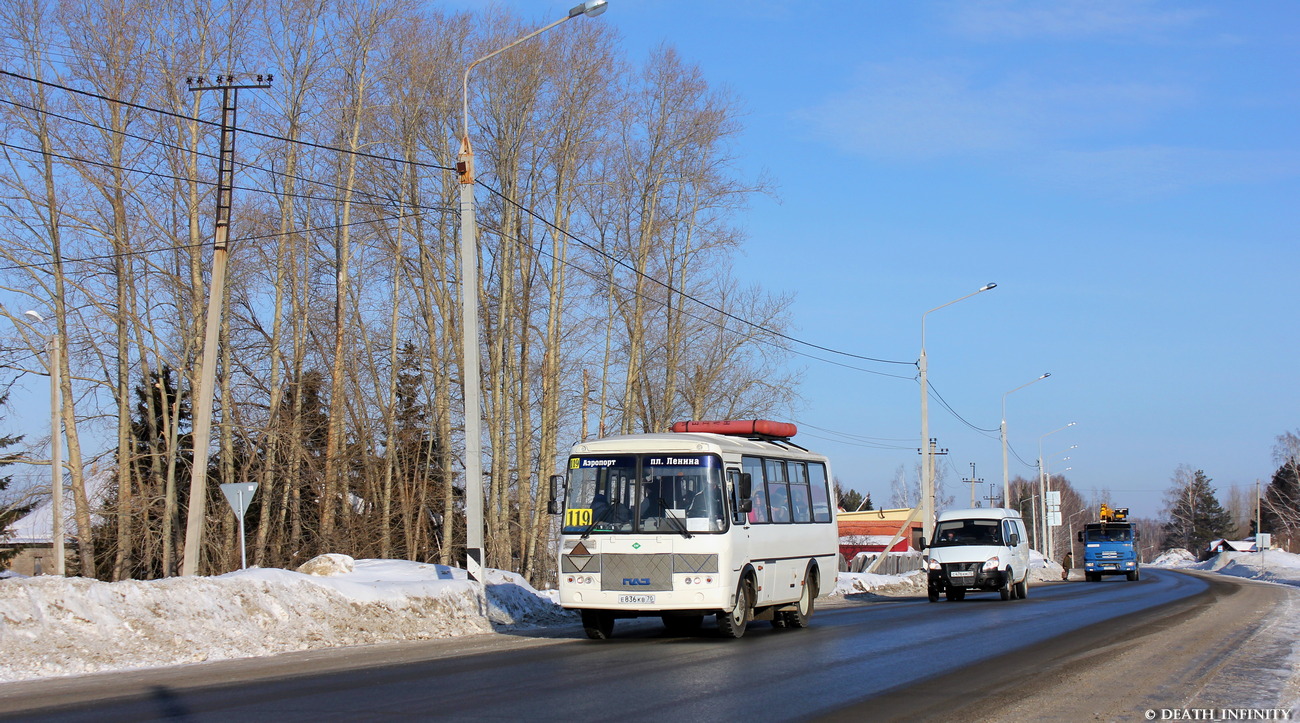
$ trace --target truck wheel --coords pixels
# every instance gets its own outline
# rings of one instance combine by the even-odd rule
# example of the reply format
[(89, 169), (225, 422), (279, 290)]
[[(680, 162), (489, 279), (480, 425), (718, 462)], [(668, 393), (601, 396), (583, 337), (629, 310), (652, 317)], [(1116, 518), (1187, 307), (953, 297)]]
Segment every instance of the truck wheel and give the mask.
[(1131, 571), (1126, 573), (1127, 581), (1134, 581), (1138, 580), (1138, 573), (1135, 571)]
[(604, 611), (592, 610), (582, 610), (581, 615), (583, 627), (588, 637), (595, 640), (611, 639), (614, 622), (613, 614)]

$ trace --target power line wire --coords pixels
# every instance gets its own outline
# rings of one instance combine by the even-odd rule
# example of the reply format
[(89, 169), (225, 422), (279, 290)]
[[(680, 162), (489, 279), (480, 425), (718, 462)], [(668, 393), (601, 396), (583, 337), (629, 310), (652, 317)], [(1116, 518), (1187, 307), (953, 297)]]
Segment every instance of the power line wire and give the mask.
[[(423, 212), (386, 217), (295, 229), (282, 232), (275, 232), (250, 236), (242, 236), (230, 240), (232, 244), (241, 241), (263, 240), (278, 237), (341, 229), (342, 228), (402, 219), (425, 215)], [(184, 244), (129, 251), (123, 251), (97, 256), (66, 258), (62, 259), (62, 263), (84, 263), (109, 260), (122, 257), (147, 255), (157, 253), (206, 247), (210, 245), (211, 241), (205, 241), (195, 244)], [(0, 271), (5, 271), (53, 266), (55, 262), (51, 261), (33, 262), (0, 267)]]
[[(885, 364), (915, 365), (916, 362), (885, 359), (856, 354), (806, 341), (763, 326), (720, 308), (639, 271), (626, 262), (611, 255), (565, 229), (561, 228), (536, 212), (484, 183), (478, 182), (488, 191), (549, 227), (620, 266), (669, 291), (744, 325), (792, 343), (850, 358)], [(113, 98), (97, 93), (78, 89), (58, 83), (38, 79), (1, 69), (2, 75), (133, 108), (210, 126), (217, 126), (217, 123), (145, 105)], [(329, 146), (299, 139), (289, 139), (281, 136), (244, 129), (241, 133), (308, 147), (438, 170), (454, 170), (450, 167), (399, 159)], [(116, 167), (105, 163), (59, 155), (66, 160), (72, 160), (174, 180), (190, 180), (168, 174)], [(857, 370), (900, 378), (909, 378), (863, 369)], [(11, 146), (30, 153), (37, 151), (16, 146)], [(248, 189), (241, 186), (240, 190), (266, 192), (261, 189)], [(829, 363), (847, 366), (830, 360), (817, 359)], [(186, 248), (192, 245), (183, 245), (172, 248)], [(212, 182), (196, 181), (208, 185)]]
[[(220, 123), (128, 101), (121, 100), (90, 91), (82, 90), (50, 81), (42, 80), (5, 70), (0, 70), (1, 75), (62, 90), (107, 102), (213, 127), (219, 127)], [(413, 165), (419, 167), (447, 171), (456, 170), (452, 167), (425, 162), (392, 158), (386, 156), (341, 148), (300, 139), (294, 139), (267, 133), (241, 128), (240, 133), (317, 149), (353, 155), (359, 157)]]
[(503, 201), (510, 204), (554, 230), (638, 276), (667, 290), (744, 325), (785, 340), (822, 351), (861, 360), (887, 364), (916, 365), (916, 362), (892, 360), (871, 357), (843, 351), (806, 341), (768, 328), (744, 318), (726, 311), (685, 292), (675, 288), (670, 284), (638, 270), (627, 262), (617, 258), (564, 228), (560, 227), (536, 212), (482, 182), (475, 181)]

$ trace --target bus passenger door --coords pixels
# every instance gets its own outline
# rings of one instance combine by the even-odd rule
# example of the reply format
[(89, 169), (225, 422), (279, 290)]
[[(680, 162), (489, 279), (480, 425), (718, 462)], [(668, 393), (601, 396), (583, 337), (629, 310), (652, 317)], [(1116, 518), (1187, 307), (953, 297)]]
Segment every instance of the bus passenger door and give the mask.
[(732, 535), (736, 544), (748, 546), (749, 534), (749, 523), (748, 514), (740, 509), (742, 499), (740, 495), (741, 479), (741, 470), (737, 468), (727, 468), (726, 475), (727, 492), (730, 502)]

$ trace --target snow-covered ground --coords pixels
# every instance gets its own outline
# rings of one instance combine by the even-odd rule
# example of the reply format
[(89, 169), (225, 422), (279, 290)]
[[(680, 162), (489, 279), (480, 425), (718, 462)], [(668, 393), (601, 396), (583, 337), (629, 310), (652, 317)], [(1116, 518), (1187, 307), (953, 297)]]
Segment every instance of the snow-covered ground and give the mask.
[[(1273, 668), (1269, 679), (1258, 681), (1261, 688), (1261, 699), (1267, 699), (1270, 690), (1280, 698), (1281, 707), (1300, 714), (1300, 594), (1286, 597), (1286, 602), (1274, 611), (1271, 621), (1252, 643), (1259, 651), (1271, 650), (1276, 657), (1270, 664)], [(1202, 571), (1300, 587), (1300, 555), (1276, 550), (1260, 552), (1223, 552), (1201, 562), (1185, 550), (1178, 549), (1162, 553), (1148, 566)]]
[[(513, 572), (489, 571), (484, 594), (458, 568), (396, 560), (353, 560), (344, 556), (329, 556), (314, 573), (253, 568), (218, 576), (107, 583), (81, 578), (32, 577), (0, 579), (0, 682), (260, 656), (303, 650), (472, 635), (530, 627), (577, 626), (578, 617), (555, 604), (555, 591), (538, 591)], [(1189, 557), (1160, 559), (1154, 564), (1204, 570), (1300, 586), (1300, 555), (1269, 553), (1224, 553), (1208, 563), (1197, 563)], [(854, 599), (862, 595), (911, 596), (925, 594), (925, 572), (915, 571), (900, 575), (840, 574), (831, 597)], [(1060, 581), (1061, 566), (1035, 554), (1031, 569), (1034, 582)], [(1300, 605), (1281, 612), (1291, 630), (1300, 631)], [(1290, 669), (1300, 671), (1300, 655), (1292, 652)]]

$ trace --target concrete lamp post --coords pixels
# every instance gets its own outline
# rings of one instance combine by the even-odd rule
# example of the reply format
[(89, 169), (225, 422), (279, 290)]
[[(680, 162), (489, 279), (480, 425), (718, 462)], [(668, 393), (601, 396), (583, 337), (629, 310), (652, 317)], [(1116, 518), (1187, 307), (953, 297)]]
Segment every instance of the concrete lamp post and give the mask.
[(471, 62), (464, 71), (462, 133), (456, 168), (460, 185), (461, 237), (459, 247), (459, 271), (461, 287), (462, 342), (464, 391), (465, 460), (466, 538), (466, 569), (471, 579), (481, 582), (484, 559), (483, 498), (481, 420), (481, 393), (479, 337), (478, 260), (476, 210), (474, 188), (475, 178), (472, 147), (469, 132), (468, 78), (473, 68), (503, 52), (573, 18), (581, 16), (595, 17), (607, 10), (607, 0), (588, 0), (568, 10), (567, 15)]
[(934, 492), (933, 457), (930, 451), (928, 420), (928, 365), (925, 341), (925, 326), (926, 318), (929, 314), (983, 292), (996, 288), (997, 283), (989, 283), (973, 292), (925, 312), (922, 316), (920, 356), (918, 362), (921, 400), (921, 453), (922, 457), (921, 484), (921, 511), (924, 539), (928, 540), (933, 532), (934, 522)]
[[(51, 493), (52, 539), (55, 576), (66, 576), (65, 541), (63, 521), (62, 448), (60, 417), (61, 408), (60, 385), (61, 353), (61, 340), (57, 330), (46, 336), (50, 383), (51, 433)], [(28, 310), (23, 314), (38, 323), (42, 324), (46, 321), (36, 310)]]
[(1051, 376), (1051, 373), (1044, 373), (1039, 377), (1007, 392), (1002, 395), (1002, 414), (1000, 428), (1003, 474), (1003, 504), (1005, 507), (1009, 500), (1009, 481), (1008, 448), (1006, 413), (1006, 397), (1012, 393)]
[(1048, 505), (1046, 495), (1047, 484), (1044, 478), (1044, 460), (1042, 450), (1042, 443), (1045, 438), (1076, 425), (1076, 422), (1071, 422), (1064, 426), (1051, 431), (1040, 436), (1038, 441), (1039, 453), (1038, 463), (1040, 484), (1039, 489), (1041, 497), (1041, 527), (1044, 535), (1039, 539), (1043, 541), (1043, 550), (1039, 550), (1044, 554), (1050, 556), (1050, 542), (1048, 538), (1050, 532), (1047, 522)]

